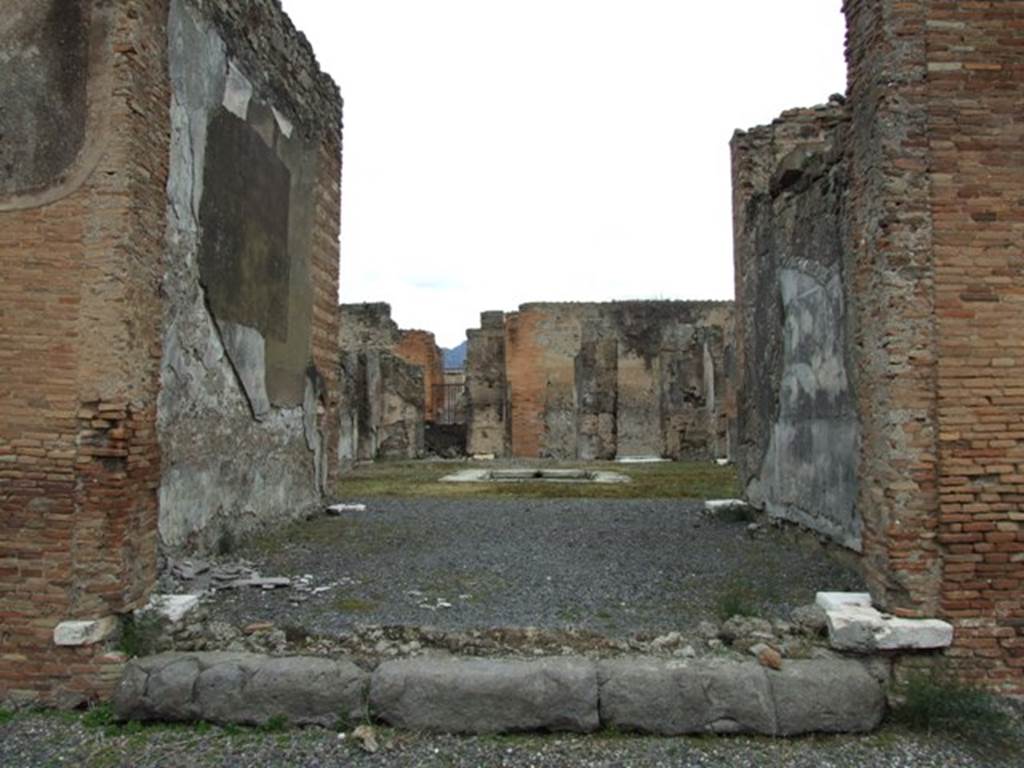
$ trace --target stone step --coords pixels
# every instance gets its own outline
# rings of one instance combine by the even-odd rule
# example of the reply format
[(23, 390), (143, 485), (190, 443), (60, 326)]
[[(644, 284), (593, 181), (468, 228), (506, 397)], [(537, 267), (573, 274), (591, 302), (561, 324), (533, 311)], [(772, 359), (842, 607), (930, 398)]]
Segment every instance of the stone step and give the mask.
[(669, 660), (637, 656), (598, 661), (580, 657), (550, 657), (537, 660), (425, 657), (382, 662), (371, 674), (350, 661), (310, 657), (273, 657), (242, 653), (173, 653), (133, 660), (127, 666), (114, 699), (114, 711), (119, 720), (206, 721), (223, 724), (259, 725), (282, 720), (294, 725), (349, 725), (374, 719), (401, 728), (439, 732), (484, 734), (531, 731), (592, 732), (604, 727), (662, 735), (713, 733), (749, 733), (786, 736), (810, 733), (867, 732), (880, 725), (886, 704), (883, 686), (860, 661), (849, 659), (788, 660), (779, 672), (754, 663), (716, 660)]

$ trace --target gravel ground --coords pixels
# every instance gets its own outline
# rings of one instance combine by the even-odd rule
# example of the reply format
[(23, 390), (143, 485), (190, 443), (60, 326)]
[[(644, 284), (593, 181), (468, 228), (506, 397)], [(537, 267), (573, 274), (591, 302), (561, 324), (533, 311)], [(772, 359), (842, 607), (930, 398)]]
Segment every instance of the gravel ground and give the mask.
[(776, 527), (762, 520), (757, 532), (748, 531), (748, 523), (706, 514), (699, 502), (668, 500), (519, 500), (373, 499), (367, 511), (305, 521), (251, 545), (236, 554), (254, 562), (263, 576), (313, 576), (309, 583), (330, 588), (307, 598), (291, 590), (242, 589), (221, 591), (210, 605), (211, 618), (238, 625), (266, 621), (328, 635), (366, 624), (425, 625), (454, 630), (533, 626), (549, 629), (584, 628), (617, 638), (640, 632), (658, 633), (695, 626), (700, 620), (717, 618), (729, 606), (743, 605), (768, 618), (786, 618), (793, 607), (813, 601), (815, 591), (863, 589), (862, 580), (835, 550), (791, 526)]
[(211, 766), (295, 766), (454, 767), (510, 766), (515, 768), (569, 766), (592, 767), (632, 766), (642, 768), (693, 766), (748, 767), (788, 766), (806, 768), (955, 768), (959, 766), (1021, 766), (1021, 754), (1001, 755), (947, 739), (890, 728), (866, 737), (824, 737), (786, 740), (763, 738), (657, 738), (602, 734), (583, 737), (563, 736), (457, 737), (378, 731), (381, 750), (367, 755), (350, 735), (315, 728), (272, 734), (251, 729), (226, 729), (208, 726), (154, 726), (116, 729), (84, 726), (81, 717), (64, 714), (23, 714), (0, 726), (0, 765), (20, 767), (78, 765), (88, 768)]

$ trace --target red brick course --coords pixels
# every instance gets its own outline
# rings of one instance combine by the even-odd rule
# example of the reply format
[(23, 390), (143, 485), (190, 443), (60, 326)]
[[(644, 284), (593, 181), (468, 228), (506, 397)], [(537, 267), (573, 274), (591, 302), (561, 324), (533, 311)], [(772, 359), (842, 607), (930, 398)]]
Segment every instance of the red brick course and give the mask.
[[(170, 87), (167, 56), (168, 0), (126, 0), (111, 5), (112, 30), (105, 44), (112, 62), (101, 105), (105, 118), (86, 144), (96, 150), (97, 164), (78, 186), (70, 184), (45, 196), (0, 201), (0, 649), (0, 700), (69, 706), (108, 695), (125, 659), (107, 644), (65, 649), (53, 644), (53, 629), (60, 621), (123, 614), (145, 603), (156, 576), (158, 493), (161, 465), (156, 413), (164, 330), (161, 285), (164, 266), (170, 126)], [(312, 356), (323, 381), (320, 426), (330, 453), (336, 450), (338, 312), (337, 307), (340, 153), (340, 124), (322, 139), (310, 272), (313, 289)], [(221, 3), (215, 13), (237, 12), (238, 3)], [(264, 1), (259, 9), (281, 16), (278, 6)], [(91, 76), (107, 76), (99, 66)]]
[(108, 129), (97, 141), (102, 155), (84, 184), (45, 206), (0, 212), (0, 531), (0, 699), (66, 704), (100, 696), (112, 685), (120, 660), (102, 648), (56, 648), (52, 641), (53, 626), (65, 619), (92, 618), (128, 610), (144, 602), (155, 575), (156, 495), (160, 463), (155, 424), (160, 355), (160, 255), (164, 229), (169, 126), (165, 44), (166, 3), (161, 0), (136, 0), (118, 5), (109, 44), (113, 57)]
[(546, 353), (538, 335), (538, 326), (544, 319), (542, 311), (527, 309), (506, 316), (506, 364), (508, 415), (511, 425), (511, 455), (518, 457), (537, 458), (542, 456), (542, 442), (544, 430), (544, 404), (546, 399), (547, 367), (544, 362)]
[(851, 250), (856, 256), (853, 287), (860, 366), (857, 373), (864, 433), (861, 509), (864, 519), (866, 565), (875, 597), (894, 612), (907, 615), (938, 615), (955, 623), (956, 639), (947, 661), (961, 676), (1017, 693), (1024, 692), (1024, 664), (1019, 653), (1024, 633), (1024, 445), (1024, 343), (1017, 337), (1024, 321), (1024, 214), (1024, 1), (981, 2), (848, 0), (850, 91), (855, 137), (851, 161), (855, 220)]
[(442, 353), (437, 345), (434, 334), (423, 330), (402, 330), (397, 344), (394, 349), (395, 354), (412, 364), (423, 368), (424, 386), (424, 417), (427, 422), (436, 422), (444, 406), (444, 369)]

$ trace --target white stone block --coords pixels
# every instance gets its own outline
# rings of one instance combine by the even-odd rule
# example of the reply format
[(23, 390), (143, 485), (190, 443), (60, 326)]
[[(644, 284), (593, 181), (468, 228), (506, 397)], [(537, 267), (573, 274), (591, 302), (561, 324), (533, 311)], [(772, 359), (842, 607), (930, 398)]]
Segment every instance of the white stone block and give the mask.
[(483, 482), (488, 480), (490, 475), (490, 470), (474, 469), (460, 471), (440, 478), (440, 482), (462, 483), (463, 482)]
[(831, 647), (841, 650), (864, 652), (895, 650), (926, 650), (944, 648), (951, 645), (953, 638), (953, 628), (951, 624), (937, 619), (906, 619), (886, 615), (869, 606), (847, 605), (826, 611)]
[(156, 612), (173, 624), (179, 622), (191, 611), (200, 604), (200, 594), (158, 594), (152, 596), (147, 606), (138, 612)]
[(367, 508), (366, 504), (350, 503), (342, 503), (329, 506), (327, 509), (328, 514), (337, 515), (348, 512), (365, 512)]
[(118, 624), (114, 615), (98, 619), (90, 620), (75, 620), (62, 622), (55, 627), (53, 635), (54, 643), (59, 646), (83, 646), (96, 644), (102, 642), (110, 637), (116, 632)]
[(817, 592), (815, 601), (818, 606), (826, 611), (833, 610), (838, 610), (844, 607), (849, 606), (871, 607), (872, 603), (871, 598), (869, 593), (850, 592)]
[(706, 500), (704, 504), (705, 508), (708, 512), (719, 512), (729, 510), (742, 510), (749, 509), (750, 505), (745, 501), (741, 499), (716, 499), (712, 500)]

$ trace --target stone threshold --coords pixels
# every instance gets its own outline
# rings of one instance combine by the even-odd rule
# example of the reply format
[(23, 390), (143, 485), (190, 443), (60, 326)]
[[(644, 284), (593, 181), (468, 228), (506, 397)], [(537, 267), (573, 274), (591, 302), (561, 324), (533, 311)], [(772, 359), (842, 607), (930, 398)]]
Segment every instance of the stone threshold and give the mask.
[(377, 722), (404, 729), (465, 734), (489, 734), (538, 731), (590, 733), (605, 728), (669, 736), (706, 733), (790, 736), (811, 733), (860, 733), (874, 730), (884, 717), (888, 666), (851, 658), (790, 660), (778, 671), (752, 661), (678, 660), (636, 656), (599, 660), (570, 656), (529, 659), (422, 657), (383, 661), (370, 673), (349, 659), (295, 656), (277, 657), (246, 653), (204, 652), (166, 654), (134, 660), (127, 665), (114, 698), (114, 711), (120, 721), (207, 721), (220, 724), (261, 725), (271, 722), (332, 727)]

